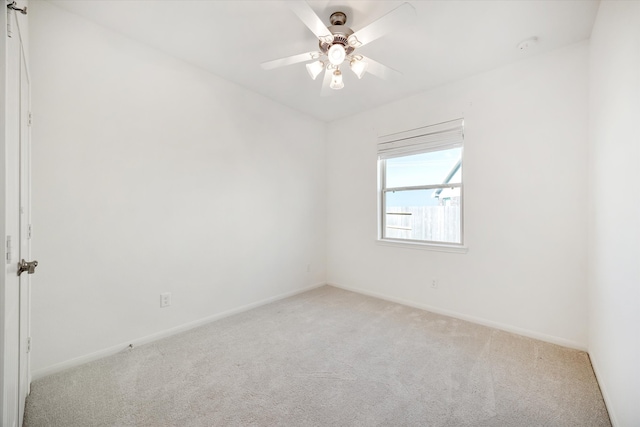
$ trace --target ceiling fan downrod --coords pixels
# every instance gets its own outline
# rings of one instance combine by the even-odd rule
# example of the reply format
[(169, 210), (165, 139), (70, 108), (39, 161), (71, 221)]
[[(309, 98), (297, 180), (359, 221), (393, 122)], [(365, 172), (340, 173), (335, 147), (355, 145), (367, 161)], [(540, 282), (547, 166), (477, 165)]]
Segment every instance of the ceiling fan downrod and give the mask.
[(347, 20), (347, 18), (346, 14), (340, 11), (336, 11), (330, 15), (330, 21), (332, 25), (337, 25), (342, 26), (346, 24)]

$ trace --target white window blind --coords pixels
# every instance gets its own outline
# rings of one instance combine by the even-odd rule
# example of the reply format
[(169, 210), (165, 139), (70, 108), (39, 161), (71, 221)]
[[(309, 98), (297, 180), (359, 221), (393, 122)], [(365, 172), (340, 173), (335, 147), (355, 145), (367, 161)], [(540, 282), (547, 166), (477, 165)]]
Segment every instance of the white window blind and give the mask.
[(464, 119), (457, 119), (407, 131), (406, 131), (378, 137), (378, 157), (382, 159), (404, 156), (432, 151), (440, 150), (444, 147), (452, 148), (462, 146), (464, 135)]

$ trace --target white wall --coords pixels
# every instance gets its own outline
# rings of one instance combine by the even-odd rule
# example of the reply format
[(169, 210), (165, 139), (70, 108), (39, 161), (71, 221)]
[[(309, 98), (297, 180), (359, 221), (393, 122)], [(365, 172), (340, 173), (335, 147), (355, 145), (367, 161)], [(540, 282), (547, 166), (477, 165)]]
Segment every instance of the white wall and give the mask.
[[(326, 125), (189, 65), (120, 36), (42, 1), (31, 6), (33, 89), (33, 162), (34, 256), (40, 263), (33, 281), (33, 366), (36, 377), (159, 333), (257, 302), (325, 282), (325, 147)], [(160, 309), (159, 293), (172, 292), (172, 307)]]
[[(41, 262), (33, 281), (33, 367), (37, 376), (166, 331), (325, 281), (325, 253), (330, 283), (579, 348), (587, 345), (615, 425), (637, 425), (640, 417), (635, 400), (640, 382), (639, 293), (640, 144), (634, 127), (640, 112), (639, 3), (603, 1), (590, 45), (582, 43), (445, 86), (329, 125), (327, 164), (324, 149), (326, 126), (189, 65), (100, 28), (42, 1), (30, 6), (34, 114), (34, 257)], [(466, 255), (377, 245), (376, 238), (376, 136), (461, 116), (465, 117)], [(173, 292), (173, 306), (159, 309), (159, 292)], [(587, 270), (590, 284), (589, 331), (587, 340)], [(590, 131), (590, 163), (587, 169), (587, 127)], [(427, 284), (436, 276), (441, 286), (434, 291)], [(587, 188), (590, 192), (590, 221), (587, 225)], [(327, 248), (324, 244), (325, 217), (328, 221)], [(589, 233), (589, 270), (587, 266), (587, 229)]]
[(589, 170), (590, 174), (589, 269), (589, 353), (612, 419), (617, 426), (640, 426), (640, 274), (640, 137), (637, 129), (640, 115), (640, 2), (603, 1), (600, 6), (591, 40), (590, 75), (590, 141)]
[[(499, 327), (561, 344), (584, 349), (587, 345), (586, 285), (588, 44), (584, 42), (432, 90), (371, 111), (330, 124), (328, 132), (328, 237), (327, 279), (329, 283)], [(467, 254), (449, 253), (377, 245), (376, 136), (432, 124), (459, 117), (465, 117), (464, 179), (465, 183), (465, 238), (469, 249)], [(440, 280), (439, 289), (430, 289), (431, 277)]]

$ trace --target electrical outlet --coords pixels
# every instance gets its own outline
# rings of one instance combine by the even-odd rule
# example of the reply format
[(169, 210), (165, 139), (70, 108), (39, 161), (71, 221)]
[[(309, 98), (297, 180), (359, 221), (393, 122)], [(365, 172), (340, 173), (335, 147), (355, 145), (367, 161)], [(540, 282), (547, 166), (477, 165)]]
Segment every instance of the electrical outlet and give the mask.
[(171, 293), (169, 292), (165, 292), (167, 293), (161, 293), (160, 296), (160, 307), (162, 308), (167, 307), (171, 305)]
[(438, 280), (434, 278), (433, 280), (432, 278), (431, 284), (431, 288), (435, 289), (438, 288)]

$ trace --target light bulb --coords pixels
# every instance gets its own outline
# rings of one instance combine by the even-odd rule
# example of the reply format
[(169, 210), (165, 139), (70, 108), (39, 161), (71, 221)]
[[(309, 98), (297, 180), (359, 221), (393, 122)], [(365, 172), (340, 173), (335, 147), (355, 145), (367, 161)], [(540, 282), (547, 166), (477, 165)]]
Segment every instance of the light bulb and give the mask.
[(330, 84), (330, 88), (333, 89), (338, 90), (343, 88), (344, 86), (342, 75), (341, 71), (338, 69), (336, 69), (333, 74), (332, 79)]
[(317, 77), (324, 69), (325, 64), (321, 61), (317, 61), (306, 65), (307, 70), (314, 81)]
[(336, 43), (329, 48), (328, 53), (329, 61), (334, 65), (340, 65), (344, 61), (346, 56), (346, 52), (344, 46), (338, 43)]
[(361, 60), (355, 60), (355, 59), (350, 62), (350, 66), (351, 70), (355, 73), (358, 78), (361, 79), (366, 71), (368, 66), (368, 63)]

